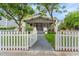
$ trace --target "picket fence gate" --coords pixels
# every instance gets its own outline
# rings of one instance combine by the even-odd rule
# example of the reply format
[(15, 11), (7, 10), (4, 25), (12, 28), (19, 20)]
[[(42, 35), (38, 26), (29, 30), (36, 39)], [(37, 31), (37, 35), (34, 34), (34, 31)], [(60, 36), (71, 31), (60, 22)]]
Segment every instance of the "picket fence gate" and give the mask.
[(0, 50), (28, 50), (37, 40), (37, 31), (33, 30), (35, 31), (31, 31), (30, 34), (27, 30), (26, 32), (24, 31), (21, 32), (17, 31), (0, 31)]
[(55, 50), (58, 51), (79, 51), (79, 31), (57, 31), (56, 34), (55, 46)]

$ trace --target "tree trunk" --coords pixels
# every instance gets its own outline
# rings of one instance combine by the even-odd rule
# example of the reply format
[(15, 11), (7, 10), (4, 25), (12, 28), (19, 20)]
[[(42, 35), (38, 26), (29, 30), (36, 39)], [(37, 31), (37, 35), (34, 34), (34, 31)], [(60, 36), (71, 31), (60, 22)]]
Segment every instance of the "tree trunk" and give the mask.
[[(55, 22), (53, 18), (54, 18), (53, 15), (53, 10), (50, 15), (53, 22), (53, 27), (55, 26)], [(53, 28), (51, 31), (55, 32), (55, 28)]]
[(20, 20), (18, 27), (19, 26), (18, 30), (19, 28), (19, 31), (22, 31), (22, 24)]
[(22, 31), (22, 29), (20, 25), (19, 27), (19, 31)]

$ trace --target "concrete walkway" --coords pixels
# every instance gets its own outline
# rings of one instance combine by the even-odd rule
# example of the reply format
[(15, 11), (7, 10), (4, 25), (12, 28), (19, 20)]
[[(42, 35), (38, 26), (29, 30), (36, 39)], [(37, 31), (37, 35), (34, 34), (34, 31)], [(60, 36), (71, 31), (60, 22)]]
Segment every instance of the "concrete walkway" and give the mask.
[(0, 51), (0, 56), (79, 56), (79, 52), (65, 52), (63, 51), (59, 52), (55, 51)]
[(37, 37), (38, 35), (37, 39), (39, 40), (30, 48), (30, 50), (34, 50), (45, 51), (52, 51), (53, 49), (46, 39), (45, 38), (43, 33), (39, 32), (38, 33)]

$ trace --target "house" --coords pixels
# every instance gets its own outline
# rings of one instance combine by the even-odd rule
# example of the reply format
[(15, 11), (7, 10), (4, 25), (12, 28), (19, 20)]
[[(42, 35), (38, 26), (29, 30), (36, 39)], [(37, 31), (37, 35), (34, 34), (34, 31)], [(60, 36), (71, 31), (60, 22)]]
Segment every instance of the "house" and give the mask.
[[(34, 16), (24, 21), (25, 22), (29, 24), (35, 28), (36, 28), (37, 31), (42, 31), (43, 32), (48, 31), (48, 28), (54, 23), (52, 22), (56, 22), (57, 18), (54, 17), (54, 21), (52, 20), (50, 20), (52, 19), (46, 16), (42, 16), (38, 15), (39, 16)], [(53, 30), (56, 28), (52, 29)], [(53, 26), (52, 25), (52, 27), (53, 27)], [(54, 27), (55, 27), (55, 26), (54, 25)]]

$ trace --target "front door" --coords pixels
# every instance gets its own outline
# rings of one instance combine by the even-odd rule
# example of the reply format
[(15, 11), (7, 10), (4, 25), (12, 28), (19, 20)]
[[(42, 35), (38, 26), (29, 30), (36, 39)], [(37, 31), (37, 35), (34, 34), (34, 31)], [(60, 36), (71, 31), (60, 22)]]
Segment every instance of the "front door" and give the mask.
[(36, 25), (37, 31), (43, 31), (43, 24), (39, 23), (37, 24)]

